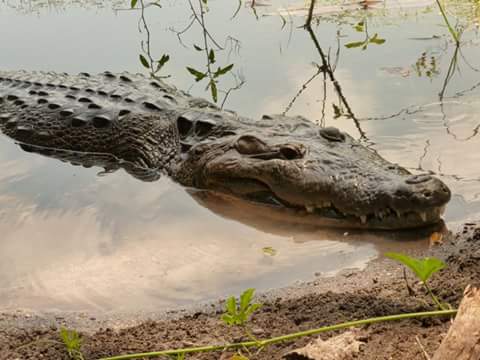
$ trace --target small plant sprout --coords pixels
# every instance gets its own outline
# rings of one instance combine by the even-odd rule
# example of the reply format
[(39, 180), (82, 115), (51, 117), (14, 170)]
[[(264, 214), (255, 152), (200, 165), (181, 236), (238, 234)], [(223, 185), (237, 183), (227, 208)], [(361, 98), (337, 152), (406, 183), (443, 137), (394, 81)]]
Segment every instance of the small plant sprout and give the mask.
[(428, 285), (428, 281), (432, 275), (445, 267), (445, 263), (439, 259), (432, 257), (427, 257), (422, 259), (418, 259), (410, 257), (404, 254), (398, 253), (390, 252), (383, 254), (389, 258), (395, 260), (401, 263), (410, 269), (422, 283), (431, 297), (432, 299), (439, 308), (439, 309), (444, 310), (448, 309), (448, 306), (441, 304), (437, 298), (432, 292)]
[(75, 360), (85, 360), (85, 359), (81, 351), (82, 338), (80, 336), (77, 331), (73, 330), (69, 330), (62, 327), (60, 331), (59, 335), (62, 341), (65, 346), (70, 359)]
[(252, 314), (262, 306), (261, 304), (257, 303), (252, 303), (253, 296), (255, 291), (253, 288), (249, 288), (242, 293), (239, 299), (238, 304), (235, 297), (233, 296), (227, 299), (225, 306), (225, 312), (221, 318), (224, 323), (228, 325), (235, 325), (244, 326), (247, 322)]

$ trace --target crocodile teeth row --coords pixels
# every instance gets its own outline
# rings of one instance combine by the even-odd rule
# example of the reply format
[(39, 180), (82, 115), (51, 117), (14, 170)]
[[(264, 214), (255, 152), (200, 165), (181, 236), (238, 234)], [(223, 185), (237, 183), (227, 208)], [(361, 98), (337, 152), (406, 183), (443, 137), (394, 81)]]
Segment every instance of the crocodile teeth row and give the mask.
[[(387, 209), (375, 212), (374, 215), (381, 220), (394, 214), (399, 218), (401, 218), (402, 214), (399, 210), (387, 208)], [(307, 205), (305, 208), (308, 213), (313, 213), (317, 209), (328, 208), (332, 206), (331, 202), (326, 201), (322, 203), (315, 205)], [(432, 210), (433, 215), (441, 216), (445, 211), (445, 206), (440, 206), (442, 207), (437, 207)], [(428, 216), (427, 212), (419, 212), (418, 215), (422, 220), (423, 222), (427, 222)], [(362, 224), (367, 224), (367, 215), (358, 215), (359, 218)]]
[(307, 212), (310, 213), (312, 213), (316, 210), (314, 209), (319, 209), (331, 207), (331, 202), (327, 201), (326, 201), (319, 204), (313, 205), (306, 205), (305, 207)]

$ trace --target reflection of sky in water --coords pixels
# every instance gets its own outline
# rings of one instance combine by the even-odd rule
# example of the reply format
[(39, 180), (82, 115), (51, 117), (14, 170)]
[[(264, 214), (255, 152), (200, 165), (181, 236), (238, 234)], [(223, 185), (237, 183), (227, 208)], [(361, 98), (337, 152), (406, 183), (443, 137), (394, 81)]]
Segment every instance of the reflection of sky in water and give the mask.
[[(0, 271), (0, 307), (131, 309), (136, 306), (155, 307), (186, 303), (238, 291), (246, 287), (266, 288), (286, 285), (299, 278), (308, 279), (315, 272), (329, 272), (347, 267), (360, 266), (379, 252), (400, 245), (390, 239), (382, 242), (382, 235), (348, 235), (301, 229), (274, 231), (275, 225), (260, 230), (216, 215), (198, 204), (180, 187), (165, 179), (152, 183), (143, 183), (121, 172), (98, 177), (99, 169), (83, 169), (22, 151), (8, 139), (0, 137)], [(351, 27), (363, 17), (342, 17), (342, 26), (325, 18), (315, 30), (323, 49), (334, 60), (338, 42), (340, 49), (335, 75), (371, 146), (388, 159), (414, 170), (436, 172), (452, 187), (454, 198), (447, 211), (447, 221), (460, 221), (480, 213), (478, 151), (479, 141), (476, 132), (480, 104), (477, 100), (480, 88), (456, 95), (480, 82), (476, 59), (480, 58), (477, 33), (471, 29), (465, 34), (458, 70), (449, 83), (443, 104), (439, 103), (439, 96), (454, 49), (436, 11), (422, 8), (406, 11), (406, 17), (379, 16), (366, 18), (369, 34), (378, 33), (386, 42), (382, 45), (370, 44), (367, 50), (345, 48), (343, 44), (362, 40), (365, 35)], [(0, 8), (1, 49), (0, 68), (54, 70), (60, 72), (143, 71), (137, 57), (144, 34), (137, 33), (139, 12), (73, 5), (24, 13), (13, 10), (2, 4)], [(320, 59), (307, 33), (297, 27), (303, 18), (294, 17), (264, 16), (279, 4), (259, 9), (257, 20), (249, 8), (241, 8), (237, 17), (230, 20), (236, 8), (219, 1), (209, 1), (211, 9), (207, 16), (209, 30), (222, 45), (228, 35), (239, 41), (239, 48), (227, 40), (224, 52), (217, 52), (218, 65), (235, 64), (235, 70), (245, 78), (246, 84), (230, 96), (227, 107), (252, 117), (284, 111), (305, 82), (316, 73)], [(199, 29), (188, 31), (181, 37), (188, 48), (181, 46), (170, 27), (181, 30), (188, 24), (188, 8), (171, 1), (162, 3), (163, 9), (150, 8), (147, 13), (152, 39), (152, 51), (156, 58), (167, 52), (172, 59), (165, 67), (165, 73), (174, 75), (170, 82), (197, 95), (207, 97), (203, 84), (194, 84), (186, 66), (202, 69), (205, 64), (202, 53), (192, 50), (192, 44), (201, 44)], [(288, 112), (319, 121), (322, 116), (324, 85), (321, 73), (302, 92)], [(339, 103), (328, 80), (326, 84), (325, 124), (338, 126), (358, 138), (359, 134), (350, 118), (333, 119), (333, 103)], [(426, 67), (432, 66), (431, 56), (439, 73), (431, 78), (416, 75), (415, 65), (424, 52)], [(260, 250), (267, 245), (276, 248), (277, 256), (269, 257)], [(219, 84), (226, 89), (235, 82), (227, 75)]]

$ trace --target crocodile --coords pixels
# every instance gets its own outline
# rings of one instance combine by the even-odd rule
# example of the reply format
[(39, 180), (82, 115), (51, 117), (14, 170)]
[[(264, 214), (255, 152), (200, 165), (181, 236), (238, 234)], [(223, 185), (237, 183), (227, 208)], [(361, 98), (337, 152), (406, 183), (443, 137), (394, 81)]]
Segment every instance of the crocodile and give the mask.
[(165, 174), (188, 189), (199, 189), (217, 192), (262, 206), (291, 213), (300, 218), (308, 217), (325, 226), (366, 229), (401, 229), (421, 227), (439, 222), (452, 193), (441, 180), (428, 174), (413, 174), (401, 166), (388, 162), (375, 151), (335, 127), (320, 127), (302, 116), (264, 115), (261, 119), (253, 120), (222, 109), (205, 99), (194, 97), (162, 81), (138, 74), (105, 72), (97, 75), (82, 73), (75, 75), (46, 72), (0, 71), (0, 131), (15, 141), (22, 149), (86, 167), (99, 166), (111, 172), (121, 168), (141, 181), (153, 181)]

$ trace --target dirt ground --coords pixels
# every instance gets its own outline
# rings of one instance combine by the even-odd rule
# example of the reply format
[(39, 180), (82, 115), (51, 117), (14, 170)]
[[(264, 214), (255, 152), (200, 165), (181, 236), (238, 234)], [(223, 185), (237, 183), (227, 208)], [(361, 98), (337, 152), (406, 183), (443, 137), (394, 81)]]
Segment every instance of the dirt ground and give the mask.
[[(414, 296), (408, 293), (402, 267), (386, 259), (375, 262), (362, 272), (346, 272), (329, 279), (324, 279), (258, 298), (265, 305), (252, 317), (251, 328), (256, 337), (260, 339), (357, 319), (401, 313), (433, 310), (434, 306), (418, 283), (409, 275), (408, 280), (414, 291)], [(240, 330), (222, 325), (220, 318), (222, 303), (217, 303), (197, 311), (174, 313), (164, 318), (142, 322), (134, 326), (126, 326), (126, 322), (106, 322), (88, 317), (89, 327), (78, 325), (83, 337), (82, 351), (86, 360), (97, 359), (110, 355), (213, 344), (245, 340)], [(356, 359), (426, 359), (425, 354), (432, 355), (438, 347), (450, 324), (450, 318), (426, 318), (418, 320), (410, 320), (372, 325), (361, 328), (361, 339), (364, 343)], [(434, 292), (443, 301), (458, 307), (464, 288), (469, 284), (480, 286), (480, 224), (468, 223), (456, 234), (447, 236), (442, 243), (422, 256), (435, 256), (446, 260), (447, 267), (433, 277), (431, 284)], [(65, 349), (58, 341), (58, 328), (63, 324), (75, 327), (75, 323), (63, 317), (48, 320), (23, 314), (0, 314), (0, 359), (68, 359)], [(251, 354), (250, 359), (281, 359), (286, 352), (304, 345), (314, 339), (310, 337), (269, 347), (257, 354)], [(190, 359), (230, 359), (232, 354), (218, 352), (186, 357)], [(336, 332), (325, 334), (322, 338), (340, 334)]]

